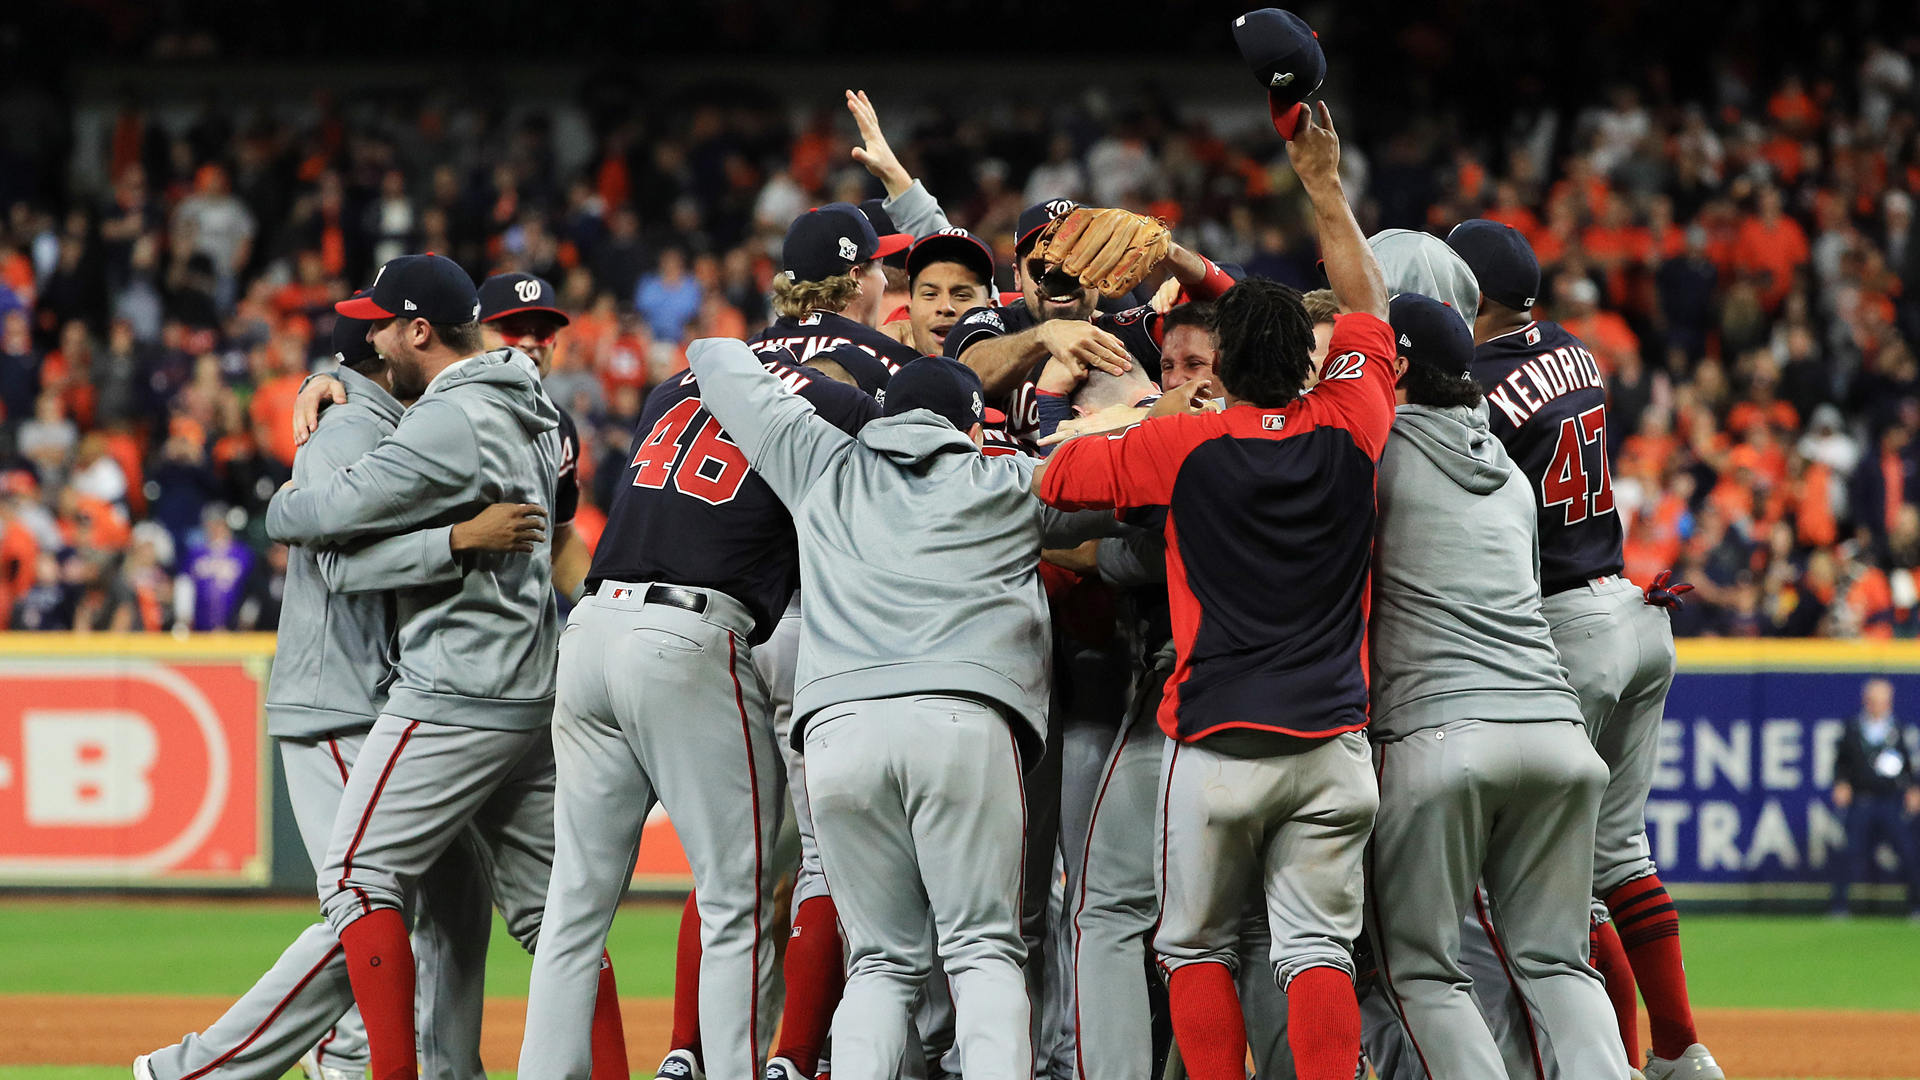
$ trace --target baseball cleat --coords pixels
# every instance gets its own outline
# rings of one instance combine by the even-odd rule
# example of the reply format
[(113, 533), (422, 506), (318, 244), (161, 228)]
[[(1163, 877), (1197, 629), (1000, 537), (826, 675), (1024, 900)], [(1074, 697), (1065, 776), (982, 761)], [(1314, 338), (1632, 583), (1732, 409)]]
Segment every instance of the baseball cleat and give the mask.
[(150, 1055), (142, 1054), (135, 1058), (132, 1065), (132, 1070), (135, 1080), (155, 1080), (150, 1063)]
[(705, 1074), (697, 1059), (690, 1050), (677, 1049), (670, 1052), (664, 1059), (656, 1071), (657, 1080), (705, 1080)]
[(1646, 1080), (1724, 1080), (1725, 1075), (1705, 1046), (1694, 1042), (1677, 1059), (1660, 1059), (1649, 1050), (1646, 1063), (1642, 1071)]
[(769, 1060), (764, 1075), (764, 1080), (813, 1080), (802, 1072), (792, 1060), (782, 1057), (775, 1057)]
[(316, 1050), (309, 1050), (299, 1061), (300, 1069), (307, 1080), (365, 1080), (364, 1070), (354, 1070), (320, 1064)]

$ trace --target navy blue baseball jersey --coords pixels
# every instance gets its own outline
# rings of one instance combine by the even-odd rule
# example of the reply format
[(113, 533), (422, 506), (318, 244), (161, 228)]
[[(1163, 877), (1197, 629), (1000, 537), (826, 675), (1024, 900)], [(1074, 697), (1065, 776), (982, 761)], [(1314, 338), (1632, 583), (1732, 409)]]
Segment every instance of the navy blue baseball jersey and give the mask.
[(1533, 485), (1538, 506), (1542, 594), (1550, 595), (1623, 570), (1623, 529), (1614, 505), (1607, 448), (1606, 387), (1593, 356), (1578, 339), (1554, 322), (1535, 321), (1477, 346), (1472, 373), (1486, 390), (1491, 428)]
[(835, 313), (816, 312), (804, 317), (781, 316), (763, 331), (748, 340), (749, 346), (761, 354), (784, 349), (804, 364), (823, 352), (835, 352), (833, 359), (848, 371), (869, 394), (884, 387), (893, 372), (921, 355), (918, 350), (864, 324)]
[(553, 509), (553, 523), (556, 527), (572, 523), (577, 513), (579, 498), (578, 475), (577, 467), (580, 451), (578, 430), (569, 413), (556, 405), (559, 416), (558, 433), (560, 437), (561, 451)]
[[(796, 535), (789, 512), (701, 403), (697, 381), (690, 370), (654, 389), (644, 405), (622, 483), (618, 483), (587, 579), (592, 586), (604, 580), (663, 583), (716, 589), (742, 602), (756, 620), (749, 642), (759, 644), (769, 636), (798, 584)], [(792, 392), (804, 397), (822, 417), (852, 435), (880, 413), (878, 402), (860, 390), (782, 362), (793, 358), (782, 351), (779, 359), (761, 358)]]
[[(958, 359), (969, 346), (984, 339), (1023, 332), (1038, 324), (1023, 298), (1007, 306), (973, 308), (961, 317), (946, 337), (943, 352), (948, 358)], [(1161, 314), (1144, 305), (1111, 314), (1095, 314), (1092, 324), (1118, 337), (1136, 364), (1142, 364), (1155, 378), (1160, 369), (1162, 340)], [(1048, 359), (1044, 355), (1007, 396), (990, 404), (1006, 413), (1008, 433), (1020, 440), (1038, 439), (1041, 423), (1037, 399), (1037, 383)]]

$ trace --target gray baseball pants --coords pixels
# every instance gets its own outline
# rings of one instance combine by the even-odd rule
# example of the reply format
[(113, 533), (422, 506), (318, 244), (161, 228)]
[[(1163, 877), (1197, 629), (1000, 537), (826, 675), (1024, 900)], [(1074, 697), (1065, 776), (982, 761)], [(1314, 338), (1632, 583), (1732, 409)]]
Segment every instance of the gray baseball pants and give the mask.
[(555, 857), (540, 951), (535, 954), (519, 1073), (524, 1080), (587, 1080), (591, 1071), (591, 1022), (605, 937), (627, 883), (647, 815), (657, 800), (665, 805), (691, 865), (701, 921), (700, 1022), (705, 1072), (715, 1080), (759, 1080), (766, 1050), (761, 1034), (761, 988), (772, 978), (773, 950), (764, 932), (772, 911), (772, 850), (780, 818), (780, 754), (775, 744), (769, 693), (746, 642), (753, 620), (742, 604), (721, 592), (688, 588), (706, 601), (702, 612), (646, 602), (647, 583), (605, 582), (572, 613), (561, 639), (553, 743), (560, 777), (555, 806)]
[(1598, 899), (1655, 870), (1645, 831), (1645, 805), (1657, 763), (1659, 728), (1676, 667), (1669, 615), (1662, 609), (1645, 603), (1640, 590), (1626, 578), (1611, 576), (1544, 598), (1542, 608), (1561, 658), (1580, 701), (1589, 739), (1609, 770), (1608, 786), (1601, 800), (1596, 831), (1592, 892)]
[(1196, 744), (1166, 740), (1156, 813), (1156, 873), (1160, 881), (1160, 922), (1153, 944), (1166, 973), (1186, 964), (1216, 962), (1238, 971), (1237, 945), (1247, 895), (1264, 893), (1271, 939), (1270, 963), (1282, 991), (1300, 971), (1325, 965), (1353, 975), (1352, 943), (1362, 929), (1362, 863), (1378, 800), (1365, 736), (1355, 731), (1327, 739), (1311, 750), (1288, 756), (1240, 758)]
[(971, 1080), (1030, 1080), (1032, 1067), (1031, 1008), (1021, 967), (1027, 952), (1020, 931), (1026, 812), (1018, 752), (1008, 720), (988, 705), (969, 699), (926, 694), (846, 703), (816, 713), (806, 728), (807, 785), (822, 864), (840, 915), (849, 953), (849, 978), (834, 1020), (834, 1074), (842, 1080), (891, 1080), (903, 1067), (913, 1002), (938, 953), (952, 992), (961, 1072)]
[[(366, 1043), (335, 931), (324, 920), (304, 930), (263, 976), (214, 1025), (148, 1057), (156, 1080), (279, 1080), (310, 1047), (322, 1064), (358, 1074), (366, 1068)], [(450, 958), (478, 956), (482, 977), (488, 932), (489, 890), (476, 865), (456, 855), (437, 861), (421, 881), (421, 888), (476, 898), (483, 912), (477, 927), (435, 917), (415, 917), (413, 937), (421, 988), (435, 988), (421, 1040), (422, 1075), (437, 1080), (480, 1080), (484, 1075), (479, 1063), (479, 1013), (484, 996), (483, 979), (450, 978), (443, 966)], [(343, 790), (367, 736), (364, 731), (319, 738), (278, 740), (297, 826), (317, 872), (323, 867)]]
[(1462, 916), (1474, 910), (1476, 884), (1484, 880), (1491, 927), (1517, 991), (1549, 1038), (1563, 1075), (1624, 1080), (1628, 1068), (1601, 979), (1586, 962), (1589, 871), (1586, 842), (1606, 784), (1606, 769), (1572, 722), (1502, 723), (1467, 720), (1423, 730), (1375, 749), (1381, 803), (1369, 852), (1370, 925), (1381, 977), (1417, 1056), (1433, 1080), (1476, 1080), (1507, 1075), (1508, 1066), (1470, 991), (1471, 979), (1458, 964)]

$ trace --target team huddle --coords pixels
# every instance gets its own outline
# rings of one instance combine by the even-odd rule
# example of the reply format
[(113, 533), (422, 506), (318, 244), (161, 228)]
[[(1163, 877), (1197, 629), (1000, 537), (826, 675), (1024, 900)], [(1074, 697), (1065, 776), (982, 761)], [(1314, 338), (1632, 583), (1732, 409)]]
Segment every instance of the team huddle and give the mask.
[[(847, 95), (886, 198), (810, 209), (786, 233), (772, 325), (752, 340), (696, 340), (684, 371), (650, 393), (594, 554), (572, 528), (578, 436), (541, 385), (566, 318), (543, 279), (503, 273), (479, 285), (440, 255), (400, 256), (337, 310), (338, 369), (301, 389), (294, 477), (269, 506), (268, 533), (294, 547), (267, 709), (325, 915), (212, 1028), (135, 1061), (137, 1080), (274, 1080), (299, 1063), (313, 1080), (482, 1080), (478, 1034), (492, 910), (532, 956), (522, 1080), (624, 1080), (629, 1071), (607, 936), (654, 806), (670, 814), (694, 875), (680, 934), (669, 1080), (1157, 1079), (1273, 1078), (1721, 1078), (1692, 1024), (1673, 905), (1649, 856), (1643, 817), (1675, 655), (1667, 615), (1687, 585), (1626, 581), (1607, 465), (1607, 390), (1582, 342), (1531, 315), (1541, 269), (1520, 233), (1477, 219), (1441, 238), (1396, 230), (1365, 238), (1344, 197), (1330, 111), (1303, 103), (1326, 74), (1317, 39), (1297, 16), (1263, 8), (1234, 24), (1314, 214), (1328, 287), (1304, 295), (1183, 248), (1152, 218), (1055, 200), (1020, 215), (1011, 294), (995, 291), (995, 256), (893, 158), (864, 93)], [(899, 312), (884, 303), (890, 266), (908, 285)], [(1648, 1011), (1651, 1048), (1639, 1066), (1638, 997)]]

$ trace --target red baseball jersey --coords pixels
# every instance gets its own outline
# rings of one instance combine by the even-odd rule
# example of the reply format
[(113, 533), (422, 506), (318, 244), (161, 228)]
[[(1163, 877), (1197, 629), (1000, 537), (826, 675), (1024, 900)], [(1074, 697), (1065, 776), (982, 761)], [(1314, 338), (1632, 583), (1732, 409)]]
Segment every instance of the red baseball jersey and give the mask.
[(1319, 739), (1365, 728), (1368, 713), (1366, 633), (1375, 514), (1376, 467), (1394, 421), (1394, 339), (1387, 323), (1366, 313), (1338, 318), (1320, 383), (1283, 409), (1235, 406), (1219, 413), (1152, 419), (1116, 436), (1073, 439), (1055, 450), (1046, 467), (1040, 498), (1060, 509), (1166, 507), (1167, 575), (1177, 660), (1157, 717), (1166, 735), (1187, 742), (1234, 727)]

